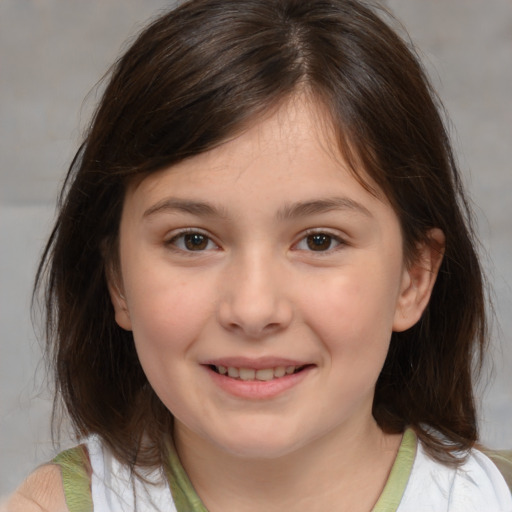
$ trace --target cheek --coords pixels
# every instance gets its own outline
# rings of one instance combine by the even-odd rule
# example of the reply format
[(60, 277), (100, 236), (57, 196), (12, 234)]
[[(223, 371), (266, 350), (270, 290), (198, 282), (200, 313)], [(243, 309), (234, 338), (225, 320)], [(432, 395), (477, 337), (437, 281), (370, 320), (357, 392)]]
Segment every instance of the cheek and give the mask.
[(127, 291), (130, 298), (129, 310), (136, 347), (143, 367), (157, 365), (164, 369), (173, 364), (178, 356), (182, 359), (186, 356), (190, 348), (200, 335), (206, 322), (211, 318), (212, 299), (208, 291), (209, 287), (193, 280), (186, 280), (182, 276), (169, 274), (161, 275), (157, 272), (146, 273), (144, 277), (133, 282)]
[(310, 287), (311, 292), (304, 307), (307, 322), (324, 343), (329, 353), (333, 356), (341, 355), (343, 360), (350, 358), (366, 361), (381, 361), (386, 356), (391, 334), (399, 285), (395, 268), (388, 273), (368, 267), (364, 267), (360, 272), (353, 269), (324, 281), (320, 286)]
[(194, 348), (197, 341), (207, 329), (206, 325), (211, 315), (211, 299), (202, 287), (195, 288), (178, 280), (151, 282), (147, 278), (140, 288), (136, 299), (131, 305), (130, 311), (135, 345), (140, 362), (150, 384), (156, 393), (169, 410), (178, 417), (186, 415), (188, 410), (183, 401), (183, 396), (191, 396), (191, 389), (189, 379), (190, 368), (194, 363)]

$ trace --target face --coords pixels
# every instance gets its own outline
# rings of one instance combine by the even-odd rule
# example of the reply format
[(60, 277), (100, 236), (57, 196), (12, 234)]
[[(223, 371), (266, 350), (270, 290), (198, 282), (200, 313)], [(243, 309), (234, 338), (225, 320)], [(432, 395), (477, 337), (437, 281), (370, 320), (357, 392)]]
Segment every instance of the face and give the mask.
[(429, 287), (420, 269), (404, 266), (399, 220), (385, 198), (369, 194), (350, 173), (325, 131), (320, 126), (318, 112), (306, 102), (296, 101), (219, 147), (147, 177), (127, 190), (120, 228), (120, 275), (110, 287), (118, 325), (133, 332), (140, 361), (155, 392), (175, 417), (176, 435), (187, 434), (227, 452), (244, 457), (276, 457), (300, 449), (325, 436), (339, 436), (368, 427), (373, 421), (371, 413), (375, 384), (386, 356), (392, 330), (404, 330), (416, 322), (428, 299)]

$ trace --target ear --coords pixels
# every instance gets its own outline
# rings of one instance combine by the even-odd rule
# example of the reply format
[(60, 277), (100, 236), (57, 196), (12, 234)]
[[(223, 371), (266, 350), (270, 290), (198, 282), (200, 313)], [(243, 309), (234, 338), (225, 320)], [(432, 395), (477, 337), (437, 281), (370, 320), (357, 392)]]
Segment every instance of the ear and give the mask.
[(132, 330), (131, 320), (127, 303), (124, 293), (124, 289), (119, 271), (112, 268), (107, 270), (107, 284), (112, 304), (114, 308), (116, 323), (122, 328), (128, 331)]
[(418, 246), (415, 259), (404, 271), (393, 324), (393, 331), (404, 331), (416, 324), (420, 318), (428, 303), (433, 289), (444, 254), (445, 244), (445, 235), (439, 228), (432, 228), (427, 235), (427, 240)]

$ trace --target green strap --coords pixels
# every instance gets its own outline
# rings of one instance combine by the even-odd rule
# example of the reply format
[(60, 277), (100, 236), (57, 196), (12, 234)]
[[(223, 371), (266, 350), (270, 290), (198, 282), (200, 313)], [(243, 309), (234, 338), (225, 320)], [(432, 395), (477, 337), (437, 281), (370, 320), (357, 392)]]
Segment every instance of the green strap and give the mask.
[(486, 455), (492, 460), (499, 470), (504, 478), (509, 488), (512, 493), (512, 451), (498, 450), (483, 450), (483, 453)]
[(81, 445), (74, 448), (62, 452), (54, 458), (52, 462), (61, 468), (63, 487), (67, 506), (70, 512), (93, 512), (93, 506), (90, 483), (90, 475), (91, 471), (88, 457), (85, 445)]
[[(58, 454), (53, 460), (61, 469), (66, 502), (70, 512), (93, 512), (93, 507), (90, 484), (90, 476), (91, 470), (85, 446), (81, 445)], [(405, 432), (395, 461), (384, 489), (372, 512), (393, 512), (397, 509), (405, 490), (415, 457), (417, 440), (413, 431), (409, 429)], [(173, 443), (169, 442), (168, 446), (169, 460), (169, 465), (166, 469), (167, 476), (175, 505), (178, 512), (207, 512), (206, 508), (197, 494), (180, 461)], [(512, 479), (512, 452), (493, 452), (492, 456), (487, 453), (499, 467), (498, 462), (506, 467), (510, 471), (509, 475)]]
[(170, 440), (167, 447), (169, 464), (166, 470), (167, 476), (169, 483), (175, 506), (178, 512), (208, 512), (206, 508), (197, 494), (180, 461), (174, 443)]
[[(384, 489), (372, 512), (395, 512), (403, 496), (412, 468), (416, 453), (417, 439), (415, 433), (408, 428), (404, 434), (397, 456)], [(173, 442), (169, 442), (168, 447), (169, 459), (169, 466), (167, 470), (167, 475), (177, 512), (207, 512), (206, 508), (197, 494), (180, 461)]]
[(416, 454), (417, 442), (416, 434), (411, 429), (407, 429), (405, 432), (388, 480), (380, 497), (371, 512), (396, 512), (405, 491), (412, 469)]

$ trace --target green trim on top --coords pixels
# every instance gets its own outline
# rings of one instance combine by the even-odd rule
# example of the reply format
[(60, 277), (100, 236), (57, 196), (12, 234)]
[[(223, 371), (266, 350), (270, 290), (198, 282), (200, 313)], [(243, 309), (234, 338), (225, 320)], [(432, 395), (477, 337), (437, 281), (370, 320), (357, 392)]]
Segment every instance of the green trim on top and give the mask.
[[(65, 497), (69, 512), (93, 512), (93, 505), (91, 491), (91, 469), (86, 447), (82, 445), (65, 451), (56, 456), (52, 462), (60, 467)], [(411, 429), (407, 429), (404, 434), (397, 455), (382, 493), (371, 512), (396, 512), (404, 494), (412, 469), (416, 454), (417, 444), (416, 434)], [(176, 508), (178, 512), (207, 512), (206, 508), (197, 494), (181, 463), (172, 439), (168, 444), (169, 464), (166, 470), (166, 474)], [(512, 451), (500, 451), (482, 450), (495, 464), (505, 479), (512, 492)]]
[[(415, 433), (409, 429), (404, 432), (403, 438), (386, 484), (380, 497), (372, 512), (396, 512), (405, 491), (416, 455), (417, 439)], [(168, 444), (169, 466), (166, 471), (173, 498), (178, 512), (208, 512), (195, 490), (180, 461), (174, 445), (171, 440)]]
[(90, 483), (90, 478), (91, 470), (86, 448), (83, 444), (60, 453), (51, 462), (57, 465), (61, 468), (63, 486), (66, 503), (70, 512), (93, 512), (93, 504)]
[(175, 506), (178, 512), (208, 512), (195, 490), (179, 459), (174, 443), (172, 439), (167, 443), (169, 464), (166, 469), (166, 473), (173, 498)]
[(417, 437), (413, 430), (407, 429), (405, 432), (399, 449), (386, 484), (382, 493), (376, 504), (371, 512), (396, 512), (405, 491), (412, 469), (416, 454), (417, 444)]

